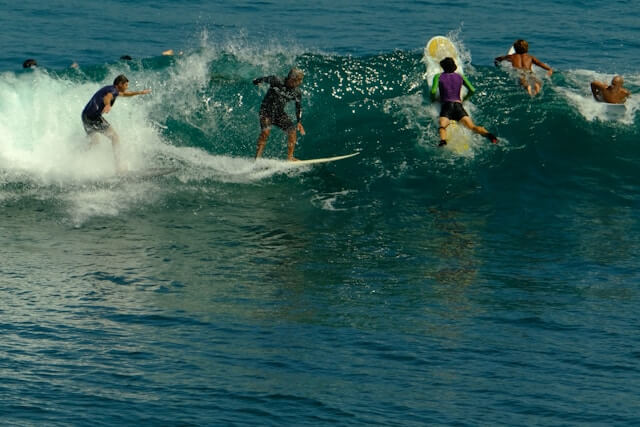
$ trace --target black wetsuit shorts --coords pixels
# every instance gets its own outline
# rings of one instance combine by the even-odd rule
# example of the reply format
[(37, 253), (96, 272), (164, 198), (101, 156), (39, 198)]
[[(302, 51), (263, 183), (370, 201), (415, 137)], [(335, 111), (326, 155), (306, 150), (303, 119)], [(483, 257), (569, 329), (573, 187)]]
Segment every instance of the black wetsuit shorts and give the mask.
[(468, 115), (468, 114), (463, 107), (462, 103), (458, 102), (444, 102), (441, 107), (440, 117), (445, 117), (451, 120), (459, 121), (459, 120)]
[(85, 130), (88, 135), (96, 132), (103, 133), (111, 127), (110, 123), (100, 115), (95, 118), (91, 118), (83, 114), (82, 117), (82, 122)]
[(283, 111), (277, 112), (270, 111), (267, 109), (261, 108), (260, 113), (260, 123), (261, 129), (269, 128), (272, 124), (282, 129), (283, 131), (288, 132), (295, 129), (295, 125), (287, 113)]

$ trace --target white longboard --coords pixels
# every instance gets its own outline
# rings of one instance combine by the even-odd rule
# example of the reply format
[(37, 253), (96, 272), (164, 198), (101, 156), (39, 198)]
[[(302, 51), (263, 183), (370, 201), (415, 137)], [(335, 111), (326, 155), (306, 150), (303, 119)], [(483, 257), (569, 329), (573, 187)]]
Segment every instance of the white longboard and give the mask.
[(311, 159), (288, 162), (288, 165), (293, 166), (299, 166), (331, 162), (340, 160), (356, 156), (360, 154), (360, 152), (356, 152), (350, 154), (332, 157)]
[[(458, 53), (457, 49), (451, 40), (444, 36), (435, 36), (429, 40), (425, 47), (424, 52), (423, 61), (426, 66), (426, 72), (425, 77), (430, 91), (435, 75), (444, 72), (439, 64), (442, 59), (448, 57), (453, 58), (457, 66), (456, 74), (463, 74), (463, 65)], [(471, 134), (464, 126), (460, 125), (455, 121), (451, 120), (447, 130), (447, 144), (445, 147), (457, 153), (461, 154), (470, 150)], [(466, 94), (466, 87), (463, 86), (461, 94), (463, 98)]]
[(292, 161), (263, 158), (257, 159), (254, 164), (254, 168), (268, 168), (274, 166), (278, 168), (286, 167), (287, 168), (292, 168), (324, 163), (332, 162), (349, 158), (359, 155), (361, 152), (354, 152), (354, 153), (332, 157), (301, 160)]
[(626, 113), (626, 104), (615, 104), (603, 102), (601, 104), (603, 107), (606, 117), (611, 120), (616, 120), (624, 117)]

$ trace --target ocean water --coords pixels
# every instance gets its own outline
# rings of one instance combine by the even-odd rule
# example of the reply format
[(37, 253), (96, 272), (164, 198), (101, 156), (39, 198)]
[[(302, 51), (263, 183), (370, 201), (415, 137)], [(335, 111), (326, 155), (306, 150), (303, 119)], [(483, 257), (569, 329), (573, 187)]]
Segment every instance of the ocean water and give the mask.
[[(640, 156), (638, 41), (640, 7), (636, 1), (512, 2), (421, 1), (215, 2), (194, 1), (1, 2), (0, 105), (0, 422), (5, 425), (634, 425), (640, 424), (639, 256)], [(466, 106), (474, 119), (501, 138), (496, 146), (474, 137), (469, 151), (459, 154), (437, 147), (437, 107), (428, 101), (423, 46), (435, 34), (452, 37), (465, 60), (465, 72), (478, 91)], [(359, 152), (359, 156), (330, 164), (293, 168), (285, 162), (286, 137), (274, 128), (262, 162), (252, 161), (259, 129), (257, 114), (266, 89), (250, 84), (256, 76), (285, 74), (293, 64), (303, 69), (303, 122), (307, 134), (300, 137), (295, 156), (304, 159)], [(116, 177), (108, 140), (89, 150), (79, 114), (92, 94), (122, 72), (130, 78), (130, 90), (152, 88), (150, 95), (119, 99), (107, 117), (121, 137), (124, 162), (132, 172), (161, 167), (177, 168), (176, 173), (154, 178)], [(509, 71), (492, 65), (517, 37), (529, 40), (532, 53), (556, 70), (535, 99), (525, 94)], [(590, 97), (589, 81), (610, 79), (619, 72), (633, 94), (623, 114), (613, 117)], [(36, 70), (22, 70), (22, 60), (32, 57), (40, 63)]]

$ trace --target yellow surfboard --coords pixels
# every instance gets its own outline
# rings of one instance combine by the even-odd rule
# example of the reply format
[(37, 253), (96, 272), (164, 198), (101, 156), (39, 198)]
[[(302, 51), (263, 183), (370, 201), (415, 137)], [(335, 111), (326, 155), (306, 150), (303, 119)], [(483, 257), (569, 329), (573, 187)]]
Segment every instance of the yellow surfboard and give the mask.
[[(457, 66), (456, 73), (463, 74), (463, 65), (460, 59), (457, 48), (451, 40), (444, 36), (435, 36), (429, 40), (425, 47), (424, 52), (423, 61), (426, 66), (426, 72), (425, 76), (430, 91), (434, 76), (443, 71), (438, 62), (447, 57), (453, 58)], [(463, 126), (452, 120), (447, 128), (446, 147), (455, 152), (461, 154), (470, 150), (471, 135), (470, 131)], [(465, 96), (466, 89), (463, 85), (463, 91), (461, 95)]]
[(459, 56), (456, 48), (454, 44), (447, 37), (441, 36), (436, 36), (430, 39), (425, 48), (425, 52), (429, 57), (433, 58), (438, 62), (447, 57), (451, 57), (456, 60), (456, 64), (460, 67), (461, 64), (458, 64), (458, 60)]

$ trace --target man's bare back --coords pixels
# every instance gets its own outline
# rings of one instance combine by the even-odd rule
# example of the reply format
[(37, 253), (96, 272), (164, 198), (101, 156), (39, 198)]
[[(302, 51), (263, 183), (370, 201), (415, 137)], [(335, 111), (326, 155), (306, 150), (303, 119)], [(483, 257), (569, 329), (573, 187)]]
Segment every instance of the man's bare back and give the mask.
[(532, 65), (536, 59), (532, 56), (528, 54), (511, 54), (511, 58), (505, 58), (511, 62), (513, 67), (516, 68), (530, 70), (532, 69)]
[(595, 81), (591, 83), (591, 89), (594, 97), (597, 101), (618, 104), (623, 104), (630, 95), (629, 91), (623, 87), (624, 81), (621, 76), (615, 76), (612, 80), (611, 85), (607, 86), (606, 83)]
[(527, 53), (528, 49), (527, 41), (519, 40), (514, 43), (514, 46), (516, 53), (498, 57), (494, 61), (496, 65), (500, 62), (506, 60), (510, 62), (514, 68), (530, 72), (520, 75), (520, 84), (527, 89), (528, 93), (532, 96), (538, 94), (541, 88), (541, 83), (532, 72), (532, 65), (535, 65), (546, 70), (547, 70), (547, 76), (551, 76), (553, 72), (552, 68), (540, 61), (534, 56)]

